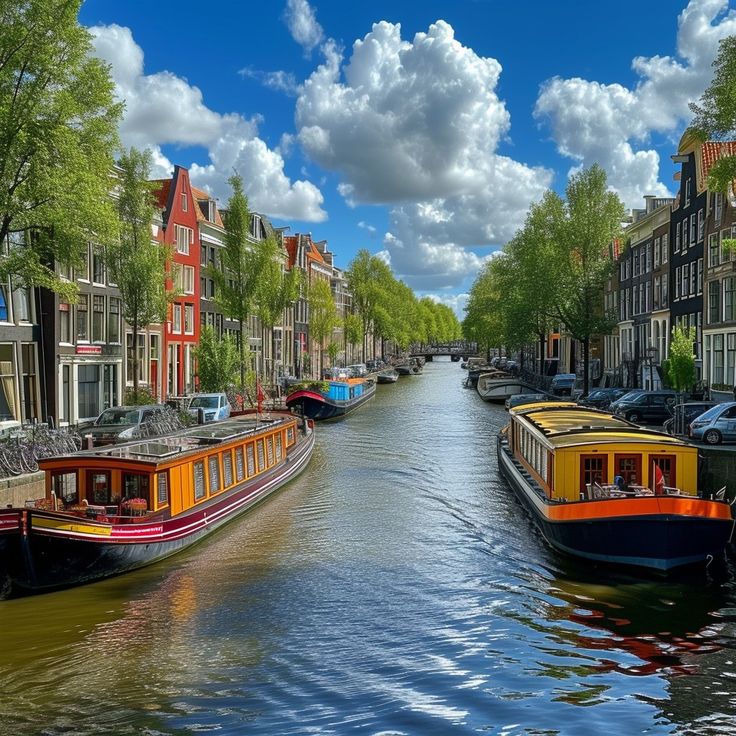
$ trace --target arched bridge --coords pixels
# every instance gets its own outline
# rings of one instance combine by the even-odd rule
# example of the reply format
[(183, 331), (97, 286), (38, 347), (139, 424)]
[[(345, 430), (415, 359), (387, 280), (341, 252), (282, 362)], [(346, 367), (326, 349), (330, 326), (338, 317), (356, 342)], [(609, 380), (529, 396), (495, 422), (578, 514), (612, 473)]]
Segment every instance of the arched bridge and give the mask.
[(477, 354), (478, 350), (477, 343), (465, 341), (453, 341), (453, 342), (438, 344), (416, 344), (411, 347), (410, 352), (411, 356), (421, 356), (430, 362), (434, 356), (449, 356), (454, 360), (465, 359), (469, 356)]

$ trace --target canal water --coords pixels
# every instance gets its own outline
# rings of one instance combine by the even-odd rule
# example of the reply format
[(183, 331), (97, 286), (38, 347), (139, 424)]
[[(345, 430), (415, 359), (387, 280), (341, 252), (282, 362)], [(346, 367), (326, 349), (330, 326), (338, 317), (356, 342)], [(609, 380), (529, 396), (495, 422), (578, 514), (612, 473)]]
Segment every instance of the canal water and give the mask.
[(667, 582), (612, 575), (562, 558), (546, 546), (496, 471), (495, 436), (506, 414), (461, 386), (464, 373), (456, 362), (427, 363), (424, 374), (377, 388), (376, 398), (342, 422), (318, 426), (318, 445), (308, 471), (276, 495), (199, 546), (167, 562), (116, 579), (58, 593), (0, 603), (0, 734), (381, 734), (736, 734), (736, 584), (701, 578)]

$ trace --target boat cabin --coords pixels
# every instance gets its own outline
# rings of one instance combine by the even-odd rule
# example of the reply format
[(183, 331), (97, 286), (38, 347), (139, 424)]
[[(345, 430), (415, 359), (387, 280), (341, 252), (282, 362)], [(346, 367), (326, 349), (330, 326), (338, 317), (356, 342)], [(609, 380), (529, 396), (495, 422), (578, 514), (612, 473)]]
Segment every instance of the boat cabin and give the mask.
[(549, 500), (568, 502), (593, 499), (656, 494), (697, 495), (697, 449), (674, 437), (640, 427), (620, 417), (570, 402), (546, 402), (526, 405), (510, 410), (511, 422), (508, 431), (508, 440), (514, 456), (524, 467)]
[(43, 460), (39, 464), (46, 473), (46, 495), (36, 506), (115, 523), (132, 523), (156, 517), (169, 518), (191, 509), (233, 489), (282, 462), (289, 448), (297, 442), (297, 419), (283, 415), (266, 418), (249, 415), (220, 423), (193, 427), (170, 436), (106, 447)]

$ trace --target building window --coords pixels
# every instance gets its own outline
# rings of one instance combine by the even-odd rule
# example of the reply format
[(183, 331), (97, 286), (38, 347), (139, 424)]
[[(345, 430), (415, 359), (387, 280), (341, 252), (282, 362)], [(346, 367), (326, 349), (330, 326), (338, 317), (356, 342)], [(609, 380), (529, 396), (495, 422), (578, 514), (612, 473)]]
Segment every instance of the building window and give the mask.
[(89, 341), (88, 301), (88, 294), (80, 294), (76, 308), (76, 331), (77, 341), (85, 342)]
[(93, 342), (104, 342), (105, 303), (105, 299), (104, 296), (98, 295), (93, 295), (92, 327), (92, 338)]
[(32, 321), (31, 314), (30, 289), (26, 287), (20, 287), (12, 291), (13, 313), (13, 318), (16, 323)]
[(184, 307), (184, 328), (185, 334), (189, 335), (194, 334), (194, 306), (190, 304), (186, 304)]
[(176, 303), (173, 307), (173, 321), (172, 332), (177, 334), (181, 334), (182, 322), (182, 306)]
[(718, 384), (724, 384), (724, 334), (717, 334), (713, 336), (713, 383)]
[(195, 293), (194, 284), (195, 278), (194, 267), (190, 266), (183, 266), (183, 293), (190, 295)]
[(696, 213), (693, 213), (690, 218), (690, 247), (693, 247), (696, 243), (698, 239), (697, 236), (698, 232), (697, 215)]
[(0, 344), (0, 419), (5, 420), (18, 419), (18, 411), (16, 399), (16, 381), (15, 362), (13, 345), (9, 344)]
[(21, 346), (21, 358), (23, 411), (22, 414), (24, 420), (29, 420), (38, 419), (40, 415), (39, 404), (37, 370), (36, 347), (36, 343), (23, 343)]
[(736, 277), (731, 276), (724, 279), (724, 312), (723, 317), (724, 321), (731, 321), (736, 320)]
[(6, 285), (0, 285), (0, 322), (8, 322), (9, 318), (7, 296)]
[(80, 419), (85, 418), (97, 417), (100, 412), (99, 399), (100, 401), (100, 379), (99, 366), (94, 364), (82, 364), (78, 366), (78, 378), (77, 382), (78, 396), (78, 415)]
[(663, 264), (668, 262), (669, 250), (669, 235), (665, 233), (662, 237), (661, 262)]
[(662, 286), (661, 307), (666, 309), (669, 305), (668, 300), (668, 274), (664, 273), (662, 276)]
[(93, 282), (100, 285), (104, 285), (105, 281), (105, 269), (103, 255), (101, 251), (98, 247), (93, 247), (92, 267), (93, 273)]
[[(691, 293), (701, 295), (703, 290), (703, 258), (699, 258), (691, 267)], [(697, 265), (696, 271), (694, 273), (692, 268)]]
[(193, 229), (177, 225), (175, 225), (176, 247), (177, 252), (185, 255), (189, 255), (190, 244), (193, 242)]
[(655, 269), (659, 267), (660, 263), (661, 241), (660, 237), (654, 240), (654, 261), (653, 265)]
[(688, 295), (689, 279), (691, 264), (684, 264), (681, 272), (682, 276), (681, 296), (685, 299)]
[(702, 241), (704, 237), (705, 219), (704, 209), (702, 207), (698, 212), (697, 224), (698, 232), (698, 236), (697, 238), (698, 242)]
[(719, 285), (720, 287), (719, 281), (711, 281), (708, 285), (708, 324), (715, 324), (720, 322)]
[(716, 226), (720, 225), (722, 217), (723, 205), (723, 197), (722, 193), (714, 193), (714, 220)]
[(685, 198), (684, 205), (685, 207), (689, 206), (691, 198), (691, 180), (692, 179), (688, 178), (685, 183)]
[(718, 233), (709, 235), (708, 244), (708, 253), (709, 261), (708, 259), (709, 267), (712, 268), (718, 266), (720, 262), (720, 246)]
[(726, 372), (724, 382), (730, 385), (734, 385), (736, 382), (736, 333), (731, 333), (727, 335)]
[(121, 301), (119, 298), (111, 297), (109, 300), (108, 328), (108, 342), (118, 344), (120, 343), (121, 330), (121, 315), (120, 317)]
[(183, 192), (181, 194), (181, 208), (183, 212), (187, 212), (188, 211), (188, 207), (187, 194)]
[(71, 317), (72, 312), (70, 304), (64, 302), (60, 302), (59, 307), (59, 326), (60, 324), (59, 338), (61, 343), (68, 344), (72, 344)]
[(686, 216), (680, 224), (682, 229), (682, 251), (685, 251), (688, 247), (688, 224), (689, 220)]
[(680, 251), (681, 243), (681, 239), (680, 224), (676, 222), (675, 227), (675, 239), (674, 252), (677, 253)]
[(77, 278), (83, 281), (89, 281), (89, 244), (87, 243), (83, 248), (80, 254), (80, 263), (79, 270)]

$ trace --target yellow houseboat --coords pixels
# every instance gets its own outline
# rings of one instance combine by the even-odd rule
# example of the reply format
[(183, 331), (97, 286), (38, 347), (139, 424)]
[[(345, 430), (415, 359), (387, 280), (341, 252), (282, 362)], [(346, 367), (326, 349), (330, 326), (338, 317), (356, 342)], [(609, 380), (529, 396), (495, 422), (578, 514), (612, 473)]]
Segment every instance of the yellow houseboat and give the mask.
[(315, 445), (312, 421), (298, 419), (286, 412), (275, 412), (263, 417), (249, 415), (212, 425), (197, 426), (164, 438), (104, 447), (41, 461), (46, 474), (46, 497), (27, 503), (25, 508), (0, 509), (0, 597), (51, 590), (97, 580), (147, 565), (189, 546), (270, 494), (304, 469)]
[(510, 411), (510, 424), (498, 435), (499, 467), (551, 545), (564, 552), (595, 561), (639, 567), (663, 573), (689, 565), (704, 563), (722, 555), (733, 532), (734, 520), (731, 507), (726, 501), (701, 498), (697, 490), (698, 449), (672, 437), (639, 427), (619, 417), (567, 402), (546, 402), (520, 406)]

